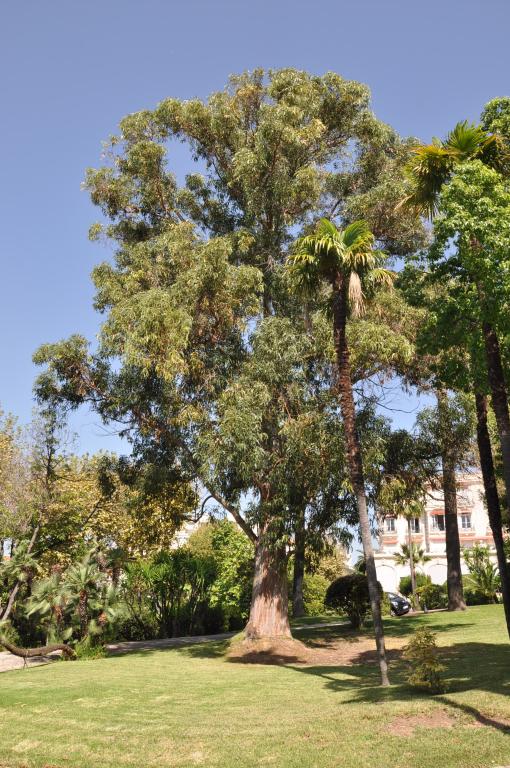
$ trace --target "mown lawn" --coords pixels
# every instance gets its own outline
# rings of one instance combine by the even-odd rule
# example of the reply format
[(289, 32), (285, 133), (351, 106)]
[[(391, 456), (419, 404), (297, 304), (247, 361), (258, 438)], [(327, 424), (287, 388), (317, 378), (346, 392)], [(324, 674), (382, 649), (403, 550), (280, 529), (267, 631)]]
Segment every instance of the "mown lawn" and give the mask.
[[(392, 688), (379, 689), (377, 669), (371, 664), (340, 667), (284, 667), (236, 664), (224, 660), (221, 643), (141, 653), (94, 661), (66, 663), (5, 673), (0, 676), (0, 765), (61, 768), (151, 768), (205, 766), (209, 768), (251, 768), (258, 765), (285, 768), (485, 768), (510, 765), (510, 651), (500, 605), (471, 608), (464, 614), (435, 613), (420, 617), (388, 620), (385, 625), (389, 636), (402, 635), (425, 623), (438, 632), (438, 644), (446, 647), (448, 693), (433, 697), (413, 693), (404, 685), (402, 661), (392, 663)], [(295, 633), (308, 641), (341, 635), (344, 629), (302, 629)]]

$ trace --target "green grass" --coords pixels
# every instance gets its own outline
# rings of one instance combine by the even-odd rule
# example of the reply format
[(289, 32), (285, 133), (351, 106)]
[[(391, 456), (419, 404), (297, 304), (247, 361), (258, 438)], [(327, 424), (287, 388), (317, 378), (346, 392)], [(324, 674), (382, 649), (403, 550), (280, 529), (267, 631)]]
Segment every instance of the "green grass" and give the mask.
[[(392, 688), (379, 689), (377, 668), (372, 665), (306, 668), (235, 664), (224, 661), (222, 643), (134, 654), (93, 661), (70, 662), (0, 674), (0, 763), (13, 768), (18, 766), (72, 768), (152, 768), (204, 766), (208, 768), (251, 768), (258, 765), (282, 768), (482, 768), (510, 765), (510, 651), (500, 605), (471, 608), (464, 614), (437, 613), (386, 621), (387, 636), (400, 636), (425, 623), (437, 631), (440, 646), (449, 646), (446, 653), (448, 693), (434, 698), (412, 692), (405, 684), (402, 662), (392, 664)], [(454, 728), (417, 728), (412, 735), (392, 734), (390, 725), (403, 716), (428, 717), (444, 713), (456, 719)], [(344, 629), (299, 629), (296, 634), (310, 641), (341, 635)]]

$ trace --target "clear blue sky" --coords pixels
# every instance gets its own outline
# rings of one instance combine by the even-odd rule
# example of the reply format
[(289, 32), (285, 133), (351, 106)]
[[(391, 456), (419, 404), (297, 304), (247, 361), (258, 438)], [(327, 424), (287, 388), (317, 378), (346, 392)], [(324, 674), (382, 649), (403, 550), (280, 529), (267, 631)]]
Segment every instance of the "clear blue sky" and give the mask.
[[(510, 5), (507, 0), (335, 0), (45, 0), (4, 1), (0, 19), (1, 122), (0, 249), (1, 269), (0, 404), (26, 421), (31, 414), (34, 371), (30, 356), (39, 344), (79, 332), (93, 339), (99, 322), (91, 307), (92, 291), (89, 276), (92, 266), (107, 256), (104, 247), (87, 242), (87, 227), (99, 217), (80, 188), (85, 168), (100, 163), (101, 141), (115, 131), (119, 119), (129, 112), (152, 107), (164, 97), (204, 97), (223, 86), (229, 74), (256, 67), (296, 66), (318, 74), (331, 70), (366, 83), (372, 88), (374, 111), (403, 134), (412, 134), (424, 139), (443, 134), (460, 118), (476, 119), (488, 98), (510, 94)], [(115, 447), (115, 440), (103, 436), (97, 418), (83, 413), (74, 420), (82, 451)]]

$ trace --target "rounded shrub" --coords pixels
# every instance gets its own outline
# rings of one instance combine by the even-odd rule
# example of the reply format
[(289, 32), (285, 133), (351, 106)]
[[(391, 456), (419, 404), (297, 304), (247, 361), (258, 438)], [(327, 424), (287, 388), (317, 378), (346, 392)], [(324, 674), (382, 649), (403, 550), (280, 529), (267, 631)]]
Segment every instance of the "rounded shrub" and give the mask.
[[(368, 581), (365, 574), (354, 572), (341, 577), (337, 579), (329, 585), (326, 593), (325, 606), (347, 615), (353, 628), (357, 629), (362, 626), (370, 607), (370, 603), (368, 585)], [(382, 597), (382, 587), (378, 584), (380, 594)]]
[(446, 608), (448, 604), (448, 599), (446, 590), (444, 585), (440, 585), (431, 583), (427, 583), (417, 588), (417, 594), (419, 602), (422, 608), (426, 608), (431, 610), (435, 609)]
[[(399, 584), (399, 593), (407, 597), (410, 596), (412, 592), (411, 579), (410, 575), (401, 578)], [(416, 574), (416, 584), (417, 588), (431, 583), (431, 578), (422, 573), (418, 572)]]

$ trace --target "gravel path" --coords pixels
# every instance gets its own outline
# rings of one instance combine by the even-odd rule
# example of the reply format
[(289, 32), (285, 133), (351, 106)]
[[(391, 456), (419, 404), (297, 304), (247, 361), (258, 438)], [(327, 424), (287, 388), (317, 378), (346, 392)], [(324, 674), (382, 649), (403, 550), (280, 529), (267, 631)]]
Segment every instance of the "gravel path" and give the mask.
[[(117, 655), (132, 652), (156, 650), (226, 640), (234, 636), (238, 632), (230, 632), (212, 635), (186, 636), (182, 637), (143, 641), (126, 641), (109, 644), (105, 647), (110, 655)], [(24, 669), (24, 660), (7, 652), (0, 652), (0, 673), (17, 669)], [(34, 657), (26, 660), (26, 667), (37, 666), (54, 662), (58, 659), (60, 654), (58, 652), (47, 657)], [(332, 622), (330, 623), (303, 625), (298, 629), (306, 629), (329, 628), (343, 625), (347, 622)]]

